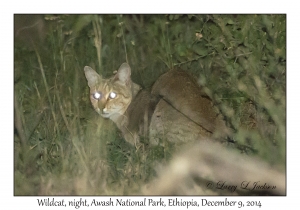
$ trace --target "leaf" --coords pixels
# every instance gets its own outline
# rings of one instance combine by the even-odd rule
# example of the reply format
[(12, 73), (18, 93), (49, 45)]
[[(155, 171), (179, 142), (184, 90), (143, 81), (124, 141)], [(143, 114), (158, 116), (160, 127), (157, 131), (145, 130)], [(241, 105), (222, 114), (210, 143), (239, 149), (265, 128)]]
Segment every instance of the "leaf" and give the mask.
[(232, 19), (228, 19), (227, 22), (227, 24), (232, 25), (234, 24), (234, 20), (233, 22)]
[(193, 50), (196, 54), (202, 56), (206, 56), (208, 53), (208, 49), (203, 47), (194, 47)]
[(186, 56), (187, 49), (186, 46), (182, 45), (183, 44), (179, 44), (176, 46), (176, 50), (180, 57), (181, 56)]
[(175, 15), (174, 18), (174, 20), (176, 20), (181, 16), (179, 15)]
[(188, 19), (192, 19), (194, 16), (195, 15), (188, 15)]
[(74, 28), (74, 31), (77, 32), (81, 31), (86, 25), (90, 24), (95, 17), (94, 15), (81, 15), (79, 16), (78, 17), (77, 22)]

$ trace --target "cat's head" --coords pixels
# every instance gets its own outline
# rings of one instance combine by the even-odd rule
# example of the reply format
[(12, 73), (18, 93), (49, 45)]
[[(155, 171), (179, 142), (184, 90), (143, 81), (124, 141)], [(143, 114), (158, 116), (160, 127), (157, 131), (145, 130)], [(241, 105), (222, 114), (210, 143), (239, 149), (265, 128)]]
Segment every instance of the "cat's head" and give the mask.
[(88, 85), (90, 88), (90, 99), (94, 109), (104, 118), (110, 118), (117, 115), (123, 115), (131, 102), (134, 93), (133, 92), (134, 85), (131, 80), (130, 75), (131, 75), (131, 71), (130, 67), (127, 63), (123, 63), (118, 70), (116, 74), (112, 77), (108, 79), (103, 79), (102, 76), (97, 73), (91, 67), (87, 66), (84, 67), (85, 75), (88, 81)]

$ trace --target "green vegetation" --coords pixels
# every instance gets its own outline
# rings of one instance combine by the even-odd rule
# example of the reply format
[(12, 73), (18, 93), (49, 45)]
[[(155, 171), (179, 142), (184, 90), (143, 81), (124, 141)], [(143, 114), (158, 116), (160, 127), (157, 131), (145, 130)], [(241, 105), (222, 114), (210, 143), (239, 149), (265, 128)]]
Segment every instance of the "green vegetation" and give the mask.
[(170, 68), (179, 67), (199, 77), (199, 83), (213, 100), (224, 115), (227, 123), (236, 131), (233, 138), (243, 151), (248, 147), (257, 156), (272, 164), (285, 168), (286, 152), (286, 15), (31, 15), (15, 16), (14, 81), (15, 104), (14, 173), (14, 195), (133, 195), (141, 193), (141, 188), (155, 176), (154, 166), (159, 162), (167, 162), (172, 156), (173, 147), (164, 147), (150, 148), (146, 145), (136, 148), (126, 143), (111, 121), (103, 119), (92, 109), (89, 99), (89, 92), (83, 70), (84, 66), (89, 65), (108, 78), (124, 62), (128, 62), (132, 68), (132, 80), (146, 88), (150, 87), (159, 76)]

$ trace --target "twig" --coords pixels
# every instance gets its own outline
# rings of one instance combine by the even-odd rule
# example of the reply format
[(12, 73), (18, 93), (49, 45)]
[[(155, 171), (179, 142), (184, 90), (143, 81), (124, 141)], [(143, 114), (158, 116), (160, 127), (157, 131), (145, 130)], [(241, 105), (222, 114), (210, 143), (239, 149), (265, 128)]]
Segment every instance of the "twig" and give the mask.
[(94, 19), (93, 22), (93, 28), (95, 36), (94, 39), (95, 46), (97, 50), (97, 55), (98, 59), (99, 69), (101, 69), (101, 55), (102, 39), (101, 28), (99, 22), (96, 15), (95, 21)]

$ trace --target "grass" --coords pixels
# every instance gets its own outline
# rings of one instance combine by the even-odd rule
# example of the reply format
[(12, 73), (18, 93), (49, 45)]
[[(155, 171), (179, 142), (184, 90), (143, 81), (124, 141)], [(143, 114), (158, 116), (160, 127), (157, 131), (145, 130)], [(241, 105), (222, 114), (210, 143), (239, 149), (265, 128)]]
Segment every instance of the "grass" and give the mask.
[(285, 168), (286, 158), (286, 15), (33, 15), (19, 16), (15, 15), (14, 84), (15, 103), (14, 164), (14, 195), (132, 195), (141, 194), (142, 188), (156, 176), (155, 166), (159, 163), (168, 163), (177, 147), (173, 146), (151, 148), (147, 145), (137, 148), (125, 143), (113, 123), (100, 117), (92, 108), (89, 100), (87, 83), (83, 71), (84, 66), (89, 65), (108, 78), (125, 60), (132, 67), (132, 80), (148, 89), (161, 74), (174, 67), (180, 67), (199, 77), (199, 83), (214, 101), (225, 117), (227, 123), (236, 131), (233, 138), (240, 150), (263, 159), (269, 164)]

